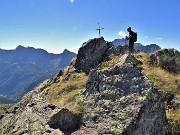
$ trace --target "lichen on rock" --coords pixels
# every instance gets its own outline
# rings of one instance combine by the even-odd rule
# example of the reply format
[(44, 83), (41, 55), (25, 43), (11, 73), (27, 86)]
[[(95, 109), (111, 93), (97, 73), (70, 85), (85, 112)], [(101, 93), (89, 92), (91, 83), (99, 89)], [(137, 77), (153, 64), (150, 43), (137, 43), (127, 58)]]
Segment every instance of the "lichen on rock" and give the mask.
[(180, 72), (180, 52), (174, 49), (163, 49), (159, 50), (155, 52), (150, 55), (150, 62), (153, 66), (157, 66), (160, 67), (165, 70), (171, 73), (179, 74)]
[(83, 121), (86, 127), (90, 127), (95, 129), (102, 134), (117, 134), (140, 135), (138, 134), (160, 135), (164, 134), (167, 126), (167, 122), (165, 112), (165, 106), (164, 106), (162, 93), (156, 88), (153, 85), (148, 79), (148, 78), (144, 76), (139, 67), (136, 66), (136, 60), (132, 59), (128, 62), (129, 58), (134, 58), (126, 54), (126, 56), (119, 60), (125, 59), (124, 62), (119, 63), (112, 68), (107, 70), (102, 71), (98, 70), (91, 70), (86, 86), (86, 89), (84, 94), (84, 98), (85, 112), (83, 117)]

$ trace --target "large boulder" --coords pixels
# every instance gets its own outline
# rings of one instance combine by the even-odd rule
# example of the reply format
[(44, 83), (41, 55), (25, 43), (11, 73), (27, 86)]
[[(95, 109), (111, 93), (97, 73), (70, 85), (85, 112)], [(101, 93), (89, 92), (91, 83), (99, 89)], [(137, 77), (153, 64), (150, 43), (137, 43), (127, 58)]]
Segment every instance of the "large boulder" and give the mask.
[(48, 123), (49, 123), (50, 127), (55, 129), (59, 129), (64, 132), (71, 132), (78, 129), (80, 126), (81, 119), (80, 116), (74, 114), (67, 109), (64, 108), (62, 109), (57, 113), (53, 115), (50, 119)]
[(128, 55), (123, 62), (119, 62), (117, 65), (110, 69), (102, 71), (98, 70), (91, 70), (86, 86), (84, 94), (84, 98), (85, 112), (82, 120), (86, 128), (94, 128), (94, 130), (102, 134), (114, 134), (118, 135), (122, 134), (131, 135), (162, 135), (165, 133), (167, 126), (167, 122), (165, 113), (165, 109), (164, 100), (162, 94), (143, 74), (140, 69), (134, 62), (133, 57)]
[(75, 64), (75, 68), (80, 71), (80, 70), (84, 71), (88, 71), (93, 68), (97, 66), (100, 62), (102, 62), (103, 59), (106, 55), (107, 50), (112, 46), (112, 44), (108, 42), (105, 41), (103, 37), (99, 38), (91, 39), (84, 43), (82, 47), (81, 46), (78, 52), (77, 59)]
[(178, 50), (172, 49), (162, 49), (158, 51), (157, 51), (150, 55), (150, 63), (154, 66), (160, 67), (165, 70), (171, 73), (176, 73), (174, 74), (180, 73), (180, 52)]

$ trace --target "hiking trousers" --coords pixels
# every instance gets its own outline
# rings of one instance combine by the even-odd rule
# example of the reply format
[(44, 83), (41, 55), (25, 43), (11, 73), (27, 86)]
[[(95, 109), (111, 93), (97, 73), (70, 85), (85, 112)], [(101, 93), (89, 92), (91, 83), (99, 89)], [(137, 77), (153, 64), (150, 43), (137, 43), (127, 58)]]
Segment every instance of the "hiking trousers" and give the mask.
[(134, 48), (134, 42), (133, 41), (129, 41), (129, 51), (132, 52), (133, 52)]

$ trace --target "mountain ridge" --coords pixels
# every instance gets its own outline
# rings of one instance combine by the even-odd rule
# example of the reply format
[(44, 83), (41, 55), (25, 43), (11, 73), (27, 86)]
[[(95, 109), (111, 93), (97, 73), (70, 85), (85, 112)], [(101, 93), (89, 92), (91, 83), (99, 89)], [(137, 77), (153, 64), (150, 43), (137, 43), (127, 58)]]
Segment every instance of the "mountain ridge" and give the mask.
[[(152, 53), (156, 51), (161, 49), (161, 47), (156, 44), (144, 45), (143, 45), (140, 43), (134, 43), (134, 47), (137, 52), (138, 50), (141, 51), (145, 51), (147, 53)], [(127, 46), (128, 45), (128, 41), (123, 38), (121, 39), (116, 39), (112, 41), (113, 45), (118, 46)]]
[(69, 64), (72, 58), (76, 56), (76, 54), (65, 49), (62, 53), (58, 54), (53, 54), (46, 51), (42, 49), (36, 49), (32, 47), (24, 47), (20, 45), (15, 49), (13, 50), (0, 50), (0, 94), (2, 94), (7, 97), (14, 100), (18, 100), (26, 93), (38, 84), (44, 80), (54, 76), (56, 74), (57, 74), (60, 69), (62, 69)]

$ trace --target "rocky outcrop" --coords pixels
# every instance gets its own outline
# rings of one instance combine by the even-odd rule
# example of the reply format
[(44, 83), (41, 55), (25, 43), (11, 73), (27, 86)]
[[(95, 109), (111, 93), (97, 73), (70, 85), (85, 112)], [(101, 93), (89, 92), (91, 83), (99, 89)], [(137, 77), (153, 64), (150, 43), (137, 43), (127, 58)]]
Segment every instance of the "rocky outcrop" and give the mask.
[[(64, 131), (68, 132), (78, 128), (80, 118), (79, 118), (68, 110), (69, 109), (61, 108), (47, 102), (41, 97), (40, 93), (46, 86), (47, 88), (49, 83), (54, 83), (54, 79), (46, 81), (38, 86), (32, 91), (30, 92), (25, 96), (23, 98), (20, 102), (16, 104), (8, 110), (6, 114), (3, 115), (0, 122), (0, 127), (1, 125), (0, 132), (2, 134), (15, 134), (17, 135), (24, 134), (31, 135), (29, 134), (43, 135), (54, 135), (63, 134), (62, 131)], [(2, 133), (1, 129), (2, 127), (3, 128), (3, 132)]]
[(134, 135), (163, 135), (165, 132), (167, 126), (167, 122), (165, 112), (165, 108), (162, 93), (156, 88), (153, 85), (143, 74), (141, 71), (128, 57), (132, 57), (128, 55), (127, 58), (130, 60), (125, 60), (119, 63), (111, 69), (103, 71), (96, 70), (92, 70), (89, 75), (84, 94), (84, 98), (85, 112), (83, 117), (83, 121), (86, 128), (93, 128), (101, 134), (111, 134), (115, 135), (119, 134)]
[(157, 51), (154, 53), (150, 55), (150, 63), (154, 66), (160, 67), (165, 70), (171, 73), (180, 73), (180, 52), (174, 49), (164, 49)]
[(99, 38), (91, 39), (90, 40), (84, 43), (82, 47), (81, 46), (78, 52), (77, 59), (75, 64), (75, 68), (80, 71), (82, 70), (83, 71), (88, 71), (93, 68), (97, 66), (100, 62), (102, 62), (103, 59), (106, 55), (107, 50), (112, 46), (111, 43), (106, 42), (103, 37)]

